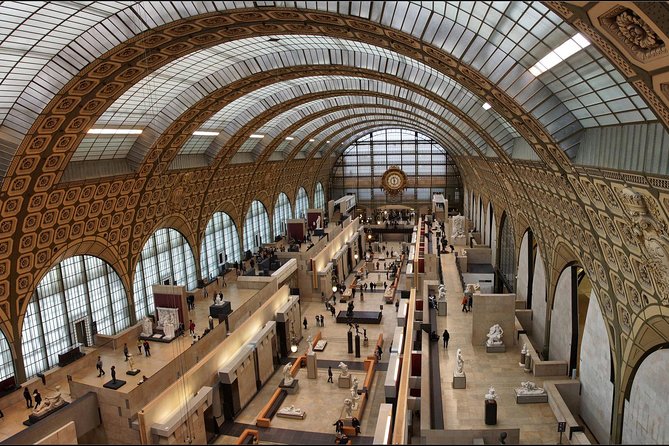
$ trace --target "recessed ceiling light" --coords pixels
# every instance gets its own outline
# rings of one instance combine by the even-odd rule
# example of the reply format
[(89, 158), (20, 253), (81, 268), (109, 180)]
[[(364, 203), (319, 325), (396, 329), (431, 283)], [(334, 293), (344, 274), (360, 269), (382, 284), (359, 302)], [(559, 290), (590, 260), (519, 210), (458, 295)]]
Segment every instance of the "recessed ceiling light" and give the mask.
[(533, 66), (529, 70), (535, 77), (538, 76), (566, 59), (574, 54), (590, 45), (590, 43), (582, 34), (578, 33), (557, 48), (546, 55)]
[(91, 134), (114, 135), (119, 134), (117, 135), (126, 134), (141, 134), (143, 130), (139, 129), (118, 129), (105, 128), (101, 129), (89, 129), (87, 133)]
[(250, 138), (259, 139), (265, 138), (263, 137), (266, 135), (258, 134), (252, 134), (251, 133)]
[(289, 136), (285, 138), (287, 141), (291, 141), (295, 139), (293, 138), (295, 137)]
[(482, 107), (484, 110), (488, 110), (492, 107), (491, 106), (489, 103), (485, 102), (482, 106)]
[(326, 140), (326, 143), (330, 143), (330, 141), (328, 140)]
[(219, 134), (219, 132), (209, 131), (195, 131), (194, 130), (193, 135), (198, 136), (218, 136)]
[(309, 142), (313, 142), (316, 140), (314, 139), (309, 139)]

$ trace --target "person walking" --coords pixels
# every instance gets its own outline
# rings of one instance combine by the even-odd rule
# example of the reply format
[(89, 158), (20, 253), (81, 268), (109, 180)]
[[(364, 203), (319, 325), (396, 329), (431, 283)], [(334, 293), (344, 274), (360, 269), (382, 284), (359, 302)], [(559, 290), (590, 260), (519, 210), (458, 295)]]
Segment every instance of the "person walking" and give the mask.
[(128, 361), (129, 352), (128, 348), (127, 343), (124, 343), (123, 352), (125, 357), (125, 361)]
[(322, 315), (320, 315), (320, 323), (321, 327), (324, 327), (324, 316)]
[(450, 335), (447, 329), (445, 329), (442, 335), (443, 339), (443, 347), (446, 348), (447, 348), (450, 337)]
[(461, 300), (462, 306), (462, 312), (467, 312), (469, 311), (467, 307), (468, 301), (468, 299), (466, 295), (464, 295), (462, 301)]
[(331, 366), (328, 366), (328, 378), (327, 382), (329, 383), (333, 383), (333, 374)]
[(34, 409), (37, 410), (42, 401), (42, 399), (41, 395), (36, 388), (33, 393), (33, 398), (35, 402), (35, 406)]
[(330, 311), (333, 317), (335, 317), (335, 315), (336, 311), (334, 306), (330, 306)]
[(305, 315), (303, 322), (304, 329), (307, 330), (308, 328), (308, 324), (306, 316)]
[(150, 344), (147, 342), (149, 341), (144, 341), (143, 347), (144, 347), (145, 356), (148, 357), (150, 357), (151, 356), (150, 351)]
[(189, 330), (191, 335), (195, 335), (195, 323), (191, 320), (190, 319), (189, 326)]
[(23, 393), (23, 395), (26, 401), (27, 408), (32, 408), (33, 406), (33, 402), (32, 397), (28, 388), (29, 387), (25, 387)]
[(467, 305), (468, 307), (468, 311), (472, 312), (473, 297), (474, 296), (470, 293), (468, 297), (468, 301)]
[(320, 319), (318, 315), (315, 316), (316, 321), (316, 325), (317, 327), (320, 326)]
[(98, 377), (100, 377), (106, 374), (104, 370), (103, 369), (103, 363), (100, 356), (99, 355), (96, 364), (96, 368), (98, 371), (99, 372)]

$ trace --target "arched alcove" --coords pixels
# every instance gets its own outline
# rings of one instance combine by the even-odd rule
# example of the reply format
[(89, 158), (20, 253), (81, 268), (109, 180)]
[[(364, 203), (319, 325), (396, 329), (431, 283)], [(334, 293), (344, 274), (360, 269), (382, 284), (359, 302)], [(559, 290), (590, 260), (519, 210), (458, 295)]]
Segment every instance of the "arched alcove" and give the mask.
[(291, 205), (287, 195), (281, 191), (278, 196), (274, 208), (273, 222), (274, 236), (277, 237), (286, 233), (286, 220), (294, 218), (293, 217)]
[(254, 252), (264, 243), (270, 242), (270, 226), (268, 214), (266, 209), (262, 202), (255, 200), (251, 204), (247, 212), (244, 223), (243, 235), (244, 241), (244, 248), (245, 252), (249, 251)]
[(306, 219), (306, 214), (309, 207), (309, 200), (306, 191), (303, 187), (300, 187), (296, 195), (295, 204), (295, 218), (300, 219)]
[(514, 231), (512, 223), (506, 212), (504, 212), (501, 217), (499, 249), (499, 255), (496, 274), (497, 292), (501, 292), (516, 293), (516, 273), (517, 269)]
[(530, 336), (533, 344), (537, 351), (542, 352), (545, 347), (546, 321), (547, 313), (547, 293), (545, 264), (541, 255), (541, 249), (537, 246), (537, 251), (534, 271), (532, 281), (532, 331)]
[(537, 243), (531, 228), (527, 228), (521, 241), (518, 261), (516, 287), (516, 291), (517, 300), (525, 301), (527, 310), (532, 308), (533, 286), (533, 281), (537, 255)]
[(321, 209), (325, 210), (325, 204), (326, 204), (323, 186), (322, 186), (321, 182), (317, 182), (315, 188), (313, 204), (313, 208), (317, 209)]
[(224, 264), (241, 260), (241, 249), (239, 237), (236, 225), (232, 218), (226, 212), (217, 212), (213, 214), (206, 227), (201, 247), (200, 254), (201, 273), (204, 279), (212, 279), (223, 272)]
[(154, 314), (154, 304), (152, 286), (158, 284), (170, 283), (185, 286), (189, 289), (195, 289), (197, 285), (195, 262), (191, 246), (181, 232), (171, 228), (161, 228), (152, 234), (143, 247), (140, 257), (136, 266), (133, 287), (133, 293), (137, 320), (141, 319), (148, 314)]
[(128, 300), (121, 279), (113, 267), (98, 257), (84, 255), (70, 257), (62, 261), (49, 270), (39, 283), (28, 305), (24, 318), (21, 335), (21, 346), (26, 377), (29, 378), (58, 364), (58, 355), (77, 343), (87, 346), (93, 345), (95, 334), (113, 335), (127, 328), (130, 324)]

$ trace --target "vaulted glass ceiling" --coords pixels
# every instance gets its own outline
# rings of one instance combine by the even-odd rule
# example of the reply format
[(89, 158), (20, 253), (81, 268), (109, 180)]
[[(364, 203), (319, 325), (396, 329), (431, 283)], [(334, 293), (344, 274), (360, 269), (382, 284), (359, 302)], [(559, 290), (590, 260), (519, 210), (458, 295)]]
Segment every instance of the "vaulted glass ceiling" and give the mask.
[[(575, 34), (575, 30), (540, 2), (143, 2), (64, 2), (38, 3), (0, 1), (0, 132), (3, 136), (0, 146), (0, 175), (4, 173), (18, 145), (42, 109), (73, 76), (97, 58), (127, 40), (157, 26), (208, 13), (243, 8), (282, 7), (330, 12), (368, 20), (409, 34), (435, 46), (470, 66), (506, 92), (542, 123), (571, 157), (578, 148), (582, 128), (656, 120), (655, 115), (609, 62), (592, 45), (535, 79), (527, 70), (538, 60)], [(405, 56), (370, 45), (328, 37), (283, 35), (275, 43), (261, 37), (229, 42), (214, 48), (198, 51), (160, 69), (129, 90), (100, 119), (97, 125), (121, 125), (146, 126), (151, 131), (136, 140), (132, 137), (86, 137), (74, 160), (96, 160), (129, 157), (137, 160), (164, 127), (195, 101), (219, 86), (268, 68), (302, 64), (363, 66), (398, 76), (418, 85), (439, 85), (431, 91), (451, 98), (464, 111), (481, 105), (482, 101), (453, 81)], [(503, 135), (516, 137), (501, 117), (491, 114), (484, 129), (496, 138)], [(491, 130), (490, 125), (506, 127), (505, 133)]]

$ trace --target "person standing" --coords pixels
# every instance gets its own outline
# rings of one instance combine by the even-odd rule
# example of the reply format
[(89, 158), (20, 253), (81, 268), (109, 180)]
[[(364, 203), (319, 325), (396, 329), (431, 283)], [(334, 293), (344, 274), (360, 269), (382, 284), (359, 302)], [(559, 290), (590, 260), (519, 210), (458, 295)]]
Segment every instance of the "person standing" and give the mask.
[(356, 434), (358, 434), (359, 435), (361, 431), (360, 428), (360, 422), (357, 417), (352, 417), (351, 423), (353, 428), (355, 429)]
[(212, 316), (210, 315), (208, 319), (209, 329), (212, 330), (213, 330), (214, 326), (214, 320)]
[(331, 366), (328, 366), (328, 378), (327, 382), (329, 383), (333, 383), (333, 374)]
[(150, 343), (149, 345), (148, 341), (144, 341), (143, 348), (144, 346), (145, 356), (147, 357), (151, 356), (150, 351)]
[(330, 311), (333, 317), (335, 317), (336, 311), (334, 306), (330, 306)]
[(462, 304), (462, 312), (467, 312), (469, 311), (467, 307), (468, 301), (468, 299), (466, 295), (463, 295), (463, 298), (461, 302)]
[(192, 336), (195, 335), (195, 323), (191, 320), (190, 319), (189, 325), (189, 329), (190, 333)]
[(26, 387), (25, 386), (23, 393), (23, 395), (26, 401), (27, 408), (32, 408), (33, 406), (33, 402), (32, 397), (28, 388)]
[(112, 383), (116, 384), (116, 373), (115, 366), (112, 366), (111, 369)]
[(136, 343), (138, 350), (140, 356), (142, 353), (142, 344), (143, 346), (142, 340), (138, 338), (137, 343)]
[(316, 321), (316, 325), (317, 327), (320, 326), (320, 319), (318, 315), (315, 316)]
[(320, 323), (321, 327), (324, 327), (324, 316), (322, 315), (320, 315)]
[(306, 316), (305, 316), (303, 320), (303, 325), (305, 330), (309, 329), (308, 328), (308, 324)]
[(450, 335), (447, 329), (445, 329), (442, 335), (443, 339), (443, 347), (446, 348), (447, 348), (450, 337)]
[(125, 361), (128, 361), (129, 353), (128, 347), (126, 342), (125, 344), (124, 342), (123, 352), (125, 356)]
[(96, 367), (98, 371), (99, 372), (98, 377), (100, 377), (106, 374), (104, 370), (103, 369), (103, 364), (100, 356), (99, 355), (96, 363)]
[(42, 400), (41, 394), (39, 393), (37, 389), (35, 389), (33, 393), (33, 397), (35, 402), (35, 406), (34, 409), (37, 410)]
[(469, 293), (467, 307), (468, 305), (468, 311), (471, 312), (472, 310), (473, 297), (472, 293)]

